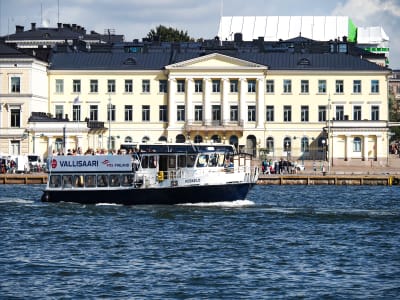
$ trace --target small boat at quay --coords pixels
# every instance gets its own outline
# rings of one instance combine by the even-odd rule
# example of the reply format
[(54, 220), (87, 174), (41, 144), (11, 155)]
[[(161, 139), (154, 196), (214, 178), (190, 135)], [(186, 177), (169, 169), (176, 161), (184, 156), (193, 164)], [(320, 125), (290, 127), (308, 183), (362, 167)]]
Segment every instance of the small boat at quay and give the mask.
[(48, 173), (48, 181), (41, 200), (45, 202), (71, 202), (85, 204), (111, 203), (125, 205), (162, 205), (243, 200), (258, 178), (259, 172), (258, 166), (252, 162), (253, 158), (250, 154), (242, 153), (237, 153), (232, 145), (218, 144), (184, 144), (157, 143), (153, 144), (139, 144), (134, 151), (121, 155), (103, 155), (55, 156), (51, 158)]

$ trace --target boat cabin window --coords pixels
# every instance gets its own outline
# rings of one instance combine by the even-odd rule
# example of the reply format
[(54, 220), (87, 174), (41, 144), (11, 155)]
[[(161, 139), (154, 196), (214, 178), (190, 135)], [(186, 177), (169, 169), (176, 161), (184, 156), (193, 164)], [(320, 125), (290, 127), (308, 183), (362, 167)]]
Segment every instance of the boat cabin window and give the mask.
[(171, 169), (176, 169), (176, 156), (174, 155), (169, 155), (168, 158), (168, 168)]
[(196, 158), (196, 155), (190, 154), (192, 155), (187, 155), (187, 167), (191, 168), (192, 167), (194, 166)]
[(97, 186), (100, 187), (107, 187), (108, 185), (108, 176), (106, 175), (98, 175), (97, 178)]
[(185, 168), (186, 166), (186, 155), (178, 155), (178, 168)]
[(156, 156), (152, 156), (144, 155), (143, 154), (141, 164), (142, 168), (156, 168), (157, 164), (157, 161)]
[(110, 186), (114, 186), (112, 187), (119, 186), (120, 184), (120, 176), (118, 175), (110, 175)]
[(218, 159), (218, 155), (214, 153), (212, 154), (210, 154), (209, 159), (209, 161), (208, 166), (211, 167), (216, 167), (217, 165)]
[(122, 175), (122, 179), (121, 184), (123, 186), (132, 186), (133, 182), (133, 176), (131, 175)]
[(73, 180), (74, 186), (75, 187), (82, 187), (84, 186), (84, 182), (83, 177), (82, 175), (75, 175), (74, 178), (74, 182)]
[(59, 175), (51, 175), (50, 177), (49, 186), (54, 188), (55, 187), (60, 187), (60, 185), (61, 179)]
[(72, 175), (64, 175), (62, 176), (63, 188), (71, 188), (72, 186)]
[(88, 187), (95, 187), (96, 185), (96, 176), (94, 175), (86, 175), (85, 178), (85, 186)]
[(206, 167), (208, 165), (208, 161), (209, 157), (207, 154), (202, 154), (200, 155), (199, 155), (197, 163), (197, 167)]

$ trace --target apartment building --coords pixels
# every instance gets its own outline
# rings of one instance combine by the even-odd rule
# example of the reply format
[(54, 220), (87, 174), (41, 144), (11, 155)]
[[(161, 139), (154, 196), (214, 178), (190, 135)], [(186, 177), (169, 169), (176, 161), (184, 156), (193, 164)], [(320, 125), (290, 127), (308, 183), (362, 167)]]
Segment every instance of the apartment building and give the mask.
[(37, 111), (46, 111), (48, 107), (47, 62), (43, 59), (31, 52), (30, 55), (17, 49), (10, 47), (3, 43), (0, 43), (0, 153), (14, 155), (32, 153), (42, 151), (42, 147), (36, 147), (35, 139), (39, 140), (39, 136), (28, 131), (28, 119), (32, 112)]

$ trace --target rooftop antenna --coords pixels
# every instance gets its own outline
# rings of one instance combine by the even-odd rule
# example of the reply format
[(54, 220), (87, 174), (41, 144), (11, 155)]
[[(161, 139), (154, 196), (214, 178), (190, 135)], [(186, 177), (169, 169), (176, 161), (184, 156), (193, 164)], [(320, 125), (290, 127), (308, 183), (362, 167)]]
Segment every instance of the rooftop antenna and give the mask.
[(60, 21), (60, 17), (59, 6), (59, 0), (58, 0), (57, 5), (58, 15), (57, 19), (57, 23), (61, 22)]

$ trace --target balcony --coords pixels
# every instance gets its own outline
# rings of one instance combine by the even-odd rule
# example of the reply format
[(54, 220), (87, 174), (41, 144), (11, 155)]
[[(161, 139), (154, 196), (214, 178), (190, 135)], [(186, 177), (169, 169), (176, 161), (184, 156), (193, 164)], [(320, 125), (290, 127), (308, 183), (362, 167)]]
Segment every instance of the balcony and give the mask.
[(187, 133), (194, 132), (205, 132), (203, 133), (219, 131), (220, 132), (243, 132), (243, 120), (237, 121), (220, 121), (222, 120), (215, 121), (211, 121), (207, 122), (207, 121), (200, 122), (198, 121), (188, 120), (185, 125), (185, 129)]

